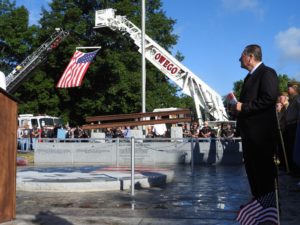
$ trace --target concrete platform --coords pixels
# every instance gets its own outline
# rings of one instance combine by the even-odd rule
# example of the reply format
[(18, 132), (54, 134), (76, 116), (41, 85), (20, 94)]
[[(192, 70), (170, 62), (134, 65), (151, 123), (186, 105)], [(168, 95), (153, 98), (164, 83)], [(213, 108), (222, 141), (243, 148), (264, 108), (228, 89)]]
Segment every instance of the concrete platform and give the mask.
[[(131, 185), (131, 168), (125, 167), (88, 166), (51, 167), (31, 167), (19, 168), (17, 174), (17, 191), (46, 192), (89, 192), (100, 191), (123, 190), (130, 189)], [(169, 169), (150, 167), (135, 167), (135, 188), (146, 188), (165, 185), (173, 180), (174, 172)]]
[[(196, 166), (193, 174), (189, 166), (178, 165), (173, 169), (174, 173), (174, 180), (162, 187), (142, 188), (136, 190), (135, 195), (131, 196), (130, 190), (119, 191), (71, 192), (41, 192), (17, 191), (16, 206), (16, 220), (4, 223), (2, 225), (35, 225), (39, 224), (48, 225), (168, 225), (239, 225), (235, 220), (240, 205), (247, 203), (251, 197), (247, 177), (244, 170), (244, 166)], [(298, 184), (300, 178), (292, 177), (281, 171), (279, 177), (279, 192), (281, 215), (281, 225), (300, 225), (300, 188)], [(27, 169), (33, 170), (32, 168), (21, 168), (22, 172)]]

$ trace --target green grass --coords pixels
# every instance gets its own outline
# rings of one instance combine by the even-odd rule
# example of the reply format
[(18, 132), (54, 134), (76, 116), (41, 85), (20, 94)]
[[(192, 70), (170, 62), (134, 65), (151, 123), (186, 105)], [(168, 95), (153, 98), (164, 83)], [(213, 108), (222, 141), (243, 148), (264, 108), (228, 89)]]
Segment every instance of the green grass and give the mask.
[(17, 157), (20, 157), (25, 158), (28, 162), (28, 164), (34, 164), (34, 152), (18, 152), (17, 155)]

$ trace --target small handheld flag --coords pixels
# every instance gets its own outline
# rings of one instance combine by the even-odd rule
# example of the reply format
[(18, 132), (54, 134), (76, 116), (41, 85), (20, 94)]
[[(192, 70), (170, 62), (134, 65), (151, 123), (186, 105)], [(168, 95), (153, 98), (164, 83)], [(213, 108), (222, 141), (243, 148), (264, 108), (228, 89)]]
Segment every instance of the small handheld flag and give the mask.
[(238, 102), (233, 92), (230, 92), (227, 96), (226, 98), (229, 103), (233, 105), (234, 105)]
[(241, 209), (238, 213), (238, 215), (236, 219), (241, 225), (258, 225), (264, 222), (270, 222), (275, 225), (276, 224), (278, 224), (278, 213), (276, 205), (276, 199), (275, 192), (271, 192), (250, 202), (242, 208)]
[(71, 60), (68, 65), (58, 83), (56, 87), (59, 88), (67, 88), (81, 86), (82, 81), (87, 70), (91, 62), (99, 50), (99, 49), (89, 53), (84, 53), (80, 51), (76, 50), (71, 59)]

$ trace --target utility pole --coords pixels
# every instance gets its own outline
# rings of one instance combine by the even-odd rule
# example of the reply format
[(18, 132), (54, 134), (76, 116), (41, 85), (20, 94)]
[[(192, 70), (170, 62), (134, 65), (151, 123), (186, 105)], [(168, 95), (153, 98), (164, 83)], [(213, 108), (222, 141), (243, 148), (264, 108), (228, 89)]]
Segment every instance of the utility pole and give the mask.
[(143, 113), (146, 112), (146, 69), (145, 52), (145, 0), (142, 0), (142, 14), (141, 12), (142, 20), (142, 25), (141, 42), (142, 62), (142, 111)]

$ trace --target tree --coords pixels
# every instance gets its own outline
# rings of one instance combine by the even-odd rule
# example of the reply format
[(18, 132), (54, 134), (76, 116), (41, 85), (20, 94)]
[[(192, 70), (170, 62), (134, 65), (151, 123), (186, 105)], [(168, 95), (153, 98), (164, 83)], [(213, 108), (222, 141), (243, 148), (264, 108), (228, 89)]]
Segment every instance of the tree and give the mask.
[(288, 75), (284, 74), (281, 75), (281, 74), (278, 75), (279, 83), (279, 91), (282, 92), (287, 92), (288, 82), (293, 80), (289, 78)]
[(233, 86), (234, 85), (233, 89), (234, 93), (237, 98), (238, 99), (239, 99), (241, 92), (241, 91), (243, 84), (244, 81), (243, 80), (239, 80), (239, 81), (234, 82)]
[[(62, 116), (72, 124), (83, 124), (85, 116), (109, 114), (137, 112), (141, 111), (141, 58), (134, 43), (127, 37), (118, 32), (114, 32), (106, 28), (99, 30), (94, 30), (94, 17), (95, 11), (107, 6), (117, 9), (118, 14), (127, 16), (129, 20), (139, 26), (141, 18), (140, 13), (140, 0), (134, 0), (105, 1), (89, 0), (78, 1), (70, 0), (53, 0), (50, 4), (50, 11), (43, 9), (39, 27), (35, 35), (36, 39), (31, 41), (32, 47), (36, 48), (47, 39), (56, 27), (60, 27), (70, 32), (69, 37), (62, 42), (57, 50), (50, 54), (46, 62), (33, 72), (33, 78), (22, 86), (15, 95), (23, 102), (20, 107), (20, 111), (24, 112), (45, 113), (57, 116)], [(147, 63), (147, 87), (146, 94), (147, 111), (151, 111), (155, 108), (162, 107), (179, 107), (190, 103), (185, 96), (178, 95), (178, 88), (168, 81), (166, 77), (152, 65)], [(82, 88), (56, 89), (55, 86), (67, 65), (74, 51), (76, 46), (98, 46), (102, 46), (98, 55), (90, 66), (85, 76)], [(148, 0), (147, 5), (147, 16), (146, 21), (147, 33), (163, 47), (168, 50), (177, 42), (177, 36), (172, 34), (175, 21), (166, 17), (161, 8), (161, 0)]]
[(32, 47), (35, 34), (36, 30), (36, 26), (28, 26), (28, 12), (26, 8), (22, 7), (16, 7), (14, 2), (13, 4), (8, 0), (2, 0), (0, 6), (0, 50), (1, 54), (0, 63), (0, 69), (6, 74), (12, 71), (15, 66), (23, 60), (28, 53), (32, 51)]
[[(288, 82), (292, 81), (296, 81), (295, 80), (288, 77), (288, 75), (284, 74), (280, 74), (278, 75), (279, 85), (279, 91), (282, 92), (287, 91)], [(234, 82), (233, 86), (234, 94), (236, 95), (237, 99), (239, 99), (241, 91), (243, 84), (243, 80), (239, 80), (239, 81)]]

